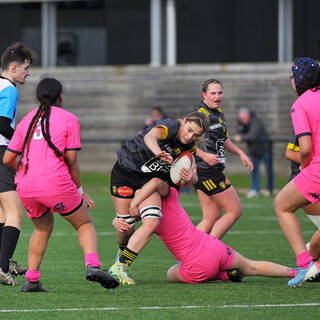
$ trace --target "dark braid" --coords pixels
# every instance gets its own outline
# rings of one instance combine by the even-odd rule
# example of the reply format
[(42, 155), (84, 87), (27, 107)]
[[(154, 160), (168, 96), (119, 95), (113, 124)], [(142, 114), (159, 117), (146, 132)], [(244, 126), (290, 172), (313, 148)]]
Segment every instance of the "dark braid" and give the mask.
[(28, 170), (28, 161), (29, 161), (28, 157), (29, 147), (30, 141), (35, 129), (41, 115), (43, 111), (44, 107), (43, 105), (40, 105), (30, 124), (27, 131), (24, 141), (22, 149), (21, 156), (18, 162), (18, 167), (20, 167), (23, 154), (27, 145), (26, 162), (26, 164), (24, 168), (24, 174), (26, 174)]
[(62, 87), (61, 83), (57, 80), (52, 78), (45, 78), (38, 83), (37, 90), (37, 98), (41, 104), (40, 105), (36, 113), (32, 119), (27, 131), (27, 133), (24, 141), (20, 159), (19, 162), (19, 166), (26, 148), (26, 164), (24, 170), (24, 174), (26, 174), (28, 170), (28, 156), (31, 138), (41, 116), (41, 133), (51, 149), (53, 150), (55, 155), (60, 159), (66, 162), (64, 156), (60, 150), (52, 143), (49, 128), (49, 122), (51, 110), (51, 106), (56, 103), (62, 92)]
[(50, 106), (45, 106), (44, 110), (44, 114), (41, 119), (41, 130), (43, 135), (49, 146), (54, 152), (56, 156), (56, 157), (61, 158), (64, 162), (65, 160), (64, 156), (56, 146), (52, 143), (50, 135), (49, 126), (49, 121), (51, 110), (51, 106), (49, 105)]

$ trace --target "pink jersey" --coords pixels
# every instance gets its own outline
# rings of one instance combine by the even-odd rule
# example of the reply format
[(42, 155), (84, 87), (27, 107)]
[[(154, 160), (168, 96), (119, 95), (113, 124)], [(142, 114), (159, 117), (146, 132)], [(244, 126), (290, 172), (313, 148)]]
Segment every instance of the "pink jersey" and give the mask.
[(163, 216), (161, 219), (160, 224), (156, 232), (160, 237), (166, 246), (174, 256), (176, 260), (183, 262), (188, 260), (195, 259), (202, 250), (208, 239), (212, 239), (213, 237), (197, 229), (192, 223), (188, 215), (181, 206), (178, 199), (178, 193), (176, 189), (170, 187), (170, 195), (166, 198), (162, 200), (162, 210)]
[(320, 132), (319, 128), (320, 122), (320, 90), (314, 91), (308, 90), (300, 96), (293, 105), (291, 109), (291, 115), (295, 133), (296, 137), (302, 136), (307, 134), (311, 135), (312, 139), (312, 159), (310, 164), (320, 164)]
[[(15, 180), (20, 197), (53, 196), (75, 188), (75, 185), (71, 178), (68, 168), (64, 161), (58, 158), (48, 144), (42, 135), (40, 121), (39, 122), (30, 141), (28, 160), (29, 167), (26, 175), (24, 175), (24, 166), (26, 163), (26, 149), (22, 160), (22, 164), (20, 167)], [(52, 106), (50, 115), (49, 128), (51, 140), (56, 147), (64, 154), (66, 150), (81, 150), (80, 133), (80, 127), (77, 117), (71, 113), (59, 107)], [(30, 123), (37, 110), (35, 109), (25, 116), (18, 125), (7, 149), (16, 153), (21, 153), (24, 140)]]

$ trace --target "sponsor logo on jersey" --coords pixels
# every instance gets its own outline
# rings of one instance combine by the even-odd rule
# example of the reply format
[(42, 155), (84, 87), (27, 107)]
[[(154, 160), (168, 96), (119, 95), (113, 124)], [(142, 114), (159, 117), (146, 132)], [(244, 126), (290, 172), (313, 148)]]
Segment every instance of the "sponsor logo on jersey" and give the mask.
[(117, 189), (117, 193), (122, 196), (125, 197), (131, 196), (133, 193), (134, 192), (132, 188), (126, 186), (124, 187), (120, 187)]
[(216, 123), (218, 124), (211, 125), (210, 128), (212, 130), (216, 129), (223, 126), (222, 125), (221, 123)]

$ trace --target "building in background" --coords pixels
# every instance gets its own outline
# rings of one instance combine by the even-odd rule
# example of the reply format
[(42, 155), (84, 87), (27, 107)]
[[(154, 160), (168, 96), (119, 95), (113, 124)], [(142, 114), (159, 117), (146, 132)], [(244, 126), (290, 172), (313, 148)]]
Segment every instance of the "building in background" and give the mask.
[(310, 56), (320, 60), (320, 35), (316, 32), (320, 27), (318, 16), (320, 9), (320, 0), (224, 0), (141, 0), (137, 1), (127, 0), (91, 0), (87, 1), (37, 0), (1, 0), (0, 5), (0, 50), (15, 40), (22, 40), (42, 55), (41, 34), (42, 4), (56, 2), (56, 65), (107, 65), (150, 64), (151, 44), (150, 38), (152, 17), (150, 8), (153, 2), (160, 4), (161, 20), (158, 25), (161, 29), (160, 36), (161, 63), (165, 63), (166, 57), (165, 50), (168, 45), (165, 39), (168, 15), (166, 13), (168, 3), (174, 3), (176, 41), (176, 63), (219, 63), (242, 62), (273, 62), (278, 61), (279, 18), (280, 4), (284, 6), (284, 15), (288, 13), (286, 5), (290, 4), (292, 8), (292, 24), (290, 28), (292, 36), (292, 56)]

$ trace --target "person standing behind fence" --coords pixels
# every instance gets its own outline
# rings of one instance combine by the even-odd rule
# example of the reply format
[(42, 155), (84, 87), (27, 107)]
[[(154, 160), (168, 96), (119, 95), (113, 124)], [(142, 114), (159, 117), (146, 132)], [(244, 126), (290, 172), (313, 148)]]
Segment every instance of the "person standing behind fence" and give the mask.
[(245, 108), (241, 108), (238, 113), (237, 135), (234, 136), (234, 140), (237, 142), (245, 141), (247, 145), (249, 155), (254, 167), (253, 171), (251, 173), (251, 190), (247, 193), (247, 197), (250, 198), (259, 196), (260, 192), (260, 163), (262, 159), (265, 165), (266, 173), (266, 189), (265, 195), (267, 196), (272, 195), (274, 184), (274, 175), (271, 154), (271, 146), (268, 134), (262, 121), (257, 117), (255, 113)]
[(301, 172), (282, 189), (275, 198), (274, 205), (280, 226), (292, 249), (296, 257), (299, 271), (295, 278), (288, 282), (289, 287), (295, 287), (318, 274), (319, 271), (305, 245), (300, 223), (295, 213), (298, 209), (310, 204), (318, 203), (320, 199), (320, 133), (319, 129), (320, 117), (320, 71), (319, 64), (313, 59), (304, 57), (296, 59), (292, 66), (290, 75), (292, 88), (297, 93), (298, 97), (291, 109), (291, 116), (295, 134), (298, 139), (300, 151)]
[[(225, 165), (226, 157), (225, 150), (238, 155), (243, 165), (252, 171), (253, 167), (252, 163), (245, 153), (241, 149), (234, 145), (228, 137), (228, 133), (224, 115), (220, 106), (223, 98), (223, 88), (221, 82), (215, 79), (210, 79), (204, 82), (202, 89), (202, 94), (203, 100), (196, 110), (205, 114), (208, 118), (210, 122), (209, 130), (206, 134), (205, 147), (197, 146), (196, 158), (198, 181), (195, 185), (197, 191), (203, 214), (202, 221), (198, 224), (197, 228), (220, 239), (228, 231), (241, 215), (242, 210), (240, 201), (236, 191), (225, 176), (223, 172)], [(222, 217), (222, 208), (225, 212)]]
[(26, 79), (30, 74), (29, 68), (34, 59), (34, 55), (31, 50), (27, 48), (21, 43), (17, 42), (6, 48), (1, 57), (1, 61), (2, 73), (0, 77), (0, 284), (11, 285), (15, 283), (13, 276), (25, 274), (26, 268), (20, 267), (12, 258), (19, 238), (22, 218), (21, 204), (16, 189), (14, 181), (15, 172), (2, 163), (3, 156), (14, 133), (15, 121), (17, 113), (17, 103), (19, 95), (15, 84), (24, 84)]
[[(81, 149), (79, 121), (75, 115), (61, 108), (63, 100), (62, 85), (58, 80), (51, 78), (45, 78), (40, 81), (37, 87), (37, 99), (40, 103), (39, 107), (33, 110), (24, 117), (17, 127), (3, 159), (4, 163), (17, 172), (16, 181), (18, 194), (26, 210), (28, 216), (36, 227), (30, 239), (28, 258), (28, 269), (21, 292), (41, 292), (46, 291), (39, 282), (40, 276), (40, 267), (54, 224), (54, 215), (50, 212), (57, 212), (75, 228), (78, 234), (79, 242), (84, 254), (84, 261), (87, 268), (86, 275), (87, 280), (97, 282), (106, 288), (115, 288), (120, 284), (108, 274), (100, 269), (100, 263), (97, 251), (97, 242), (95, 229), (87, 206), (94, 210), (94, 202), (82, 189), (80, 180), (79, 165), (77, 159), (77, 152)], [(19, 162), (16, 158), (20, 155)], [(64, 264), (61, 260), (58, 264)]]

